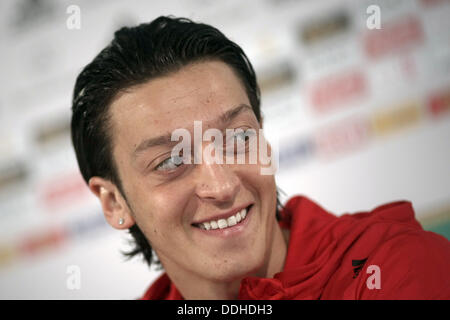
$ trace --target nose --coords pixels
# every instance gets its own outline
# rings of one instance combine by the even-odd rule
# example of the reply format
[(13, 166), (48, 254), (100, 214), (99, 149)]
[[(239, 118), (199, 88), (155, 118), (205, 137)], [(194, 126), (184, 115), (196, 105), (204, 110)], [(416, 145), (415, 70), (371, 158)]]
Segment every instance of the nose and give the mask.
[(199, 198), (210, 201), (227, 202), (233, 202), (240, 189), (240, 181), (229, 165), (213, 163), (209, 164), (203, 163), (197, 165), (198, 174), (196, 184), (196, 193)]

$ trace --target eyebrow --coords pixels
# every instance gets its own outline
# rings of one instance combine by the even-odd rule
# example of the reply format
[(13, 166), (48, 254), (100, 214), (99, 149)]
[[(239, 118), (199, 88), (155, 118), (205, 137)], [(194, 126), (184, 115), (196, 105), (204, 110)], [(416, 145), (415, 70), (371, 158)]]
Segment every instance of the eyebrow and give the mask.
[(246, 104), (241, 104), (229, 110), (220, 116), (219, 117), (219, 122), (223, 124), (224, 123), (228, 123), (230, 122), (240, 114), (245, 111), (253, 111), (252, 107)]
[[(154, 147), (159, 146), (168, 145), (178, 142), (176, 141), (171, 140), (172, 133), (167, 133), (162, 135), (144, 140), (137, 146), (133, 153), (133, 157), (136, 158), (139, 154), (148, 149)], [(210, 121), (212, 122), (217, 121), (222, 124), (231, 122), (235, 118), (240, 114), (245, 111), (254, 111), (249, 105), (245, 104), (239, 104), (239, 105), (227, 111), (221, 115), (216, 120)]]

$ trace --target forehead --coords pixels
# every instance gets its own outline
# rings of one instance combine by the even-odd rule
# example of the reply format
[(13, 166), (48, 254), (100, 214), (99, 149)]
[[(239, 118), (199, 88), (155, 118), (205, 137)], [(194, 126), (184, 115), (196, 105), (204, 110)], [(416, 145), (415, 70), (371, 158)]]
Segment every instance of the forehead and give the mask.
[(249, 104), (244, 87), (230, 67), (223, 62), (209, 61), (189, 65), (170, 75), (154, 79), (120, 94), (111, 105), (109, 112), (111, 117), (112, 134), (115, 145), (123, 143), (128, 144), (132, 143), (136, 144), (144, 136), (148, 138), (160, 134), (170, 132), (178, 128), (191, 128), (194, 121), (209, 121), (215, 119), (228, 110), (242, 103)]

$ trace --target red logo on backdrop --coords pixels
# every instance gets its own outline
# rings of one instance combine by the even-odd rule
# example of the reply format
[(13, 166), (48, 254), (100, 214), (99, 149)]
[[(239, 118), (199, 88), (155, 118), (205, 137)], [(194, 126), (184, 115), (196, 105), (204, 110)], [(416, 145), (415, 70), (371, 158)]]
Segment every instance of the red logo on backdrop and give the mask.
[(86, 199), (90, 192), (80, 173), (76, 172), (55, 176), (51, 181), (47, 181), (42, 188), (41, 198), (46, 208), (54, 208), (66, 205), (71, 202), (74, 203), (78, 203), (82, 200)]
[(66, 238), (66, 235), (62, 229), (57, 228), (49, 231), (42, 231), (41, 233), (32, 235), (22, 239), (18, 246), (19, 252), (23, 254), (36, 254), (44, 249), (49, 249), (63, 244)]
[(337, 106), (343, 102), (346, 102), (354, 98), (362, 96), (366, 90), (366, 81), (364, 75), (358, 71), (353, 71), (343, 74), (330, 76), (321, 80), (310, 88), (310, 95), (311, 103), (314, 108), (320, 112), (329, 110)]
[(359, 118), (355, 118), (353, 119), (349, 119), (335, 125), (319, 130), (315, 136), (316, 148), (317, 154), (321, 157), (330, 158), (340, 154), (352, 151), (357, 149), (364, 145), (368, 141), (370, 126), (367, 120)]
[(406, 19), (387, 25), (383, 25), (381, 29), (374, 29), (369, 31), (364, 38), (364, 44), (367, 55), (372, 59), (376, 59), (395, 51), (423, 41), (423, 33), (421, 23), (416, 17), (407, 17)]
[(447, 1), (449, 0), (421, 0), (420, 2), (426, 7), (430, 7), (438, 4), (442, 4), (446, 2)]
[(440, 116), (445, 113), (450, 112), (450, 88), (446, 91), (442, 92), (431, 95), (429, 99), (428, 108), (432, 115), (436, 117)]

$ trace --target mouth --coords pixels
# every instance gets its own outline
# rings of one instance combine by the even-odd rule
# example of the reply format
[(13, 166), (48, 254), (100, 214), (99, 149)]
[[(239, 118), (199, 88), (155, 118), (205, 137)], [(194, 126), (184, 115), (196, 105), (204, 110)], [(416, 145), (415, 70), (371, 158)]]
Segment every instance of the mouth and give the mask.
[(252, 204), (242, 209), (236, 213), (228, 216), (221, 217), (218, 219), (200, 222), (201, 223), (193, 223), (192, 226), (199, 228), (206, 231), (229, 229), (238, 226), (242, 225), (247, 219), (248, 214), (253, 204)]

